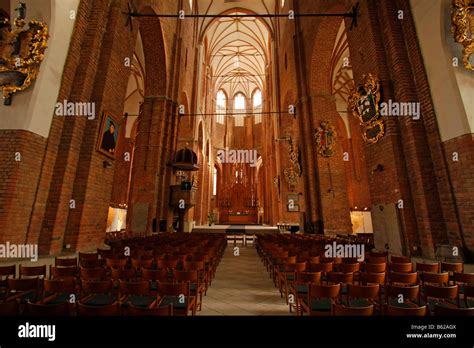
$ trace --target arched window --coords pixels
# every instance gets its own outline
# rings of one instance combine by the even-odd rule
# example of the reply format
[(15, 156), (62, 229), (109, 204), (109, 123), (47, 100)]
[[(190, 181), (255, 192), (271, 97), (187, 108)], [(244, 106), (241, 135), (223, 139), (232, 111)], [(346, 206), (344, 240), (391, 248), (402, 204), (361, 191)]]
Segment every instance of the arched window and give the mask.
[(189, 0), (189, 4), (191, 12), (192, 12), (193, 8), (193, 0)]
[(281, 0), (281, 8), (284, 8), (285, 4), (285, 0)]
[(263, 104), (262, 95), (261, 91), (258, 89), (254, 92), (253, 97), (253, 110), (255, 114), (254, 118), (255, 120), (255, 124), (260, 124), (262, 121), (262, 115), (258, 113), (262, 112), (262, 108)]
[(217, 171), (217, 169), (214, 165), (213, 172), (213, 196), (216, 196), (217, 194), (217, 178), (218, 180), (217, 174), (218, 176)]
[(221, 90), (219, 90), (217, 94), (216, 103), (216, 122), (220, 124), (224, 124), (227, 105), (227, 99), (225, 93)]
[[(246, 99), (244, 94), (240, 93), (238, 93), (234, 98), (234, 112), (237, 113), (234, 115), (235, 119), (235, 126), (239, 127), (243, 127), (244, 125), (244, 117), (243, 113), (245, 113), (246, 105)], [(242, 115), (236, 115), (240, 113), (242, 113)]]

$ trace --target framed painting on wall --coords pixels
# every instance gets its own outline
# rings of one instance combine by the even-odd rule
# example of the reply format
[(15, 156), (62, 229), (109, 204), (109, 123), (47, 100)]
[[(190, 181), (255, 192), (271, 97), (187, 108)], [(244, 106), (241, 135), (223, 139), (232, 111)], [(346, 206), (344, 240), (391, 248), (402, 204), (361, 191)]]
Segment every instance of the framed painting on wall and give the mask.
[(101, 124), (99, 132), (99, 136), (97, 144), (97, 150), (102, 153), (115, 160), (115, 154), (117, 146), (120, 127), (120, 122), (118, 118), (105, 110), (102, 115)]

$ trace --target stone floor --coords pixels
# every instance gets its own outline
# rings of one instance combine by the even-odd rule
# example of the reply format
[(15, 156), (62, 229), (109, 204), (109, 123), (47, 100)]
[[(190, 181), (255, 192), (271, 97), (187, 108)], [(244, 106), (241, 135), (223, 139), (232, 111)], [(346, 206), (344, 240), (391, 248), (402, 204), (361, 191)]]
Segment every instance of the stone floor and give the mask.
[(234, 249), (233, 245), (229, 244), (222, 260), (218, 267), (214, 280), (208, 290), (207, 295), (203, 299), (203, 306), (202, 311), (197, 314), (210, 316), (215, 315), (238, 316), (253, 315), (251, 316), (278, 315), (291, 315), (284, 299), (280, 297), (280, 293), (274, 286), (273, 282), (263, 264), (260, 260), (255, 249), (251, 246), (246, 247), (238, 246), (239, 255), (234, 257)]

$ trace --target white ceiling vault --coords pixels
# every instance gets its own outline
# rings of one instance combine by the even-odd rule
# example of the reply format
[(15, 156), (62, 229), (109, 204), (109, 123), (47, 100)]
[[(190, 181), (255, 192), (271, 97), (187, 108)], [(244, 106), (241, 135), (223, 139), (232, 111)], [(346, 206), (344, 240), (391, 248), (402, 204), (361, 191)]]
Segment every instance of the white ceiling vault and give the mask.
[[(262, 90), (265, 85), (265, 77), (266, 69), (270, 56), (270, 46), (274, 25), (274, 18), (244, 17), (206, 17), (200, 19), (199, 27), (200, 41), (206, 45), (205, 60), (206, 64), (210, 67), (209, 76), (211, 80), (211, 90), (214, 95), (222, 88), (230, 99), (240, 92), (244, 93), (249, 100), (252, 96), (252, 92), (258, 88)], [(228, 15), (275, 14), (277, 0), (198, 0), (198, 10), (200, 14), (213, 15), (223, 14)]]

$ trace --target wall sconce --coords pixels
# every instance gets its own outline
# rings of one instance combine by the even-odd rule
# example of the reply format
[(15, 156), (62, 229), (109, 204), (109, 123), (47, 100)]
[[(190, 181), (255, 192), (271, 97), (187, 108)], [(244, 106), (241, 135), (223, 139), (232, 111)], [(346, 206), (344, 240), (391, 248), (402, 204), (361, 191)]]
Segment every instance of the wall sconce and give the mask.
[(103, 161), (103, 168), (106, 169), (112, 167), (112, 163), (111, 163), (107, 161)]

